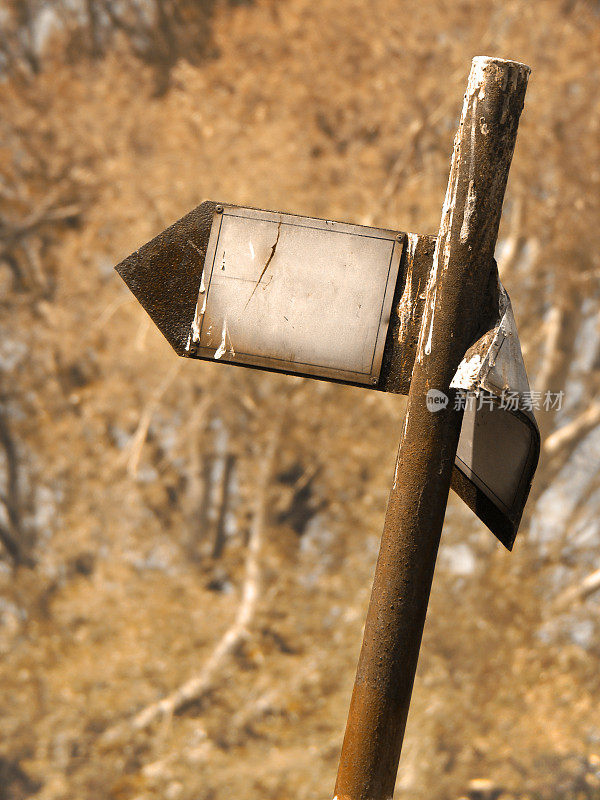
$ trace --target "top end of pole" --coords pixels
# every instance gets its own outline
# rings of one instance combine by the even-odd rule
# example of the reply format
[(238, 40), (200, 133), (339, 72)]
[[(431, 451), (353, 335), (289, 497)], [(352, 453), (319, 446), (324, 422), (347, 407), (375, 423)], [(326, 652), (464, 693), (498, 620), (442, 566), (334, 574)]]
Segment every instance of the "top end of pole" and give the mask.
[(517, 61), (490, 56), (477, 56), (472, 59), (472, 70), (477, 64), (478, 68), (482, 68), (490, 64), (494, 64), (501, 68), (511, 67), (515, 67), (530, 73), (531, 69), (527, 64)]
[(489, 70), (493, 69), (500, 80), (506, 80), (509, 75), (526, 84), (532, 69), (526, 64), (511, 60), (489, 56), (477, 56), (472, 59), (471, 69), (469, 79), (469, 87), (476, 85), (480, 85)]
[[(517, 125), (522, 108), (531, 68), (526, 64), (511, 60), (489, 56), (478, 56), (473, 58), (467, 86), (460, 125), (464, 124), (469, 107), (476, 95), (479, 100), (484, 100), (488, 93), (496, 97), (492, 101), (492, 106), (502, 109), (499, 121), (502, 125), (512, 116)], [(508, 114), (507, 101), (514, 104), (513, 114)], [(498, 91), (504, 98), (498, 107)]]
[[(479, 325), (476, 314), (469, 316), (468, 309), (477, 307), (478, 299), (483, 297), (489, 280), (505, 189), (530, 71), (529, 66), (515, 61), (487, 56), (473, 58), (454, 147), (449, 179), (427, 291), (427, 299), (417, 350), (417, 363), (421, 364), (434, 351), (443, 352), (449, 373), (456, 369), (466, 350), (475, 340)], [(444, 312), (440, 316), (441, 299), (445, 291), (467, 316), (462, 326), (464, 339), (454, 335), (450, 338), (444, 328)], [(444, 281), (444, 289), (437, 285)]]

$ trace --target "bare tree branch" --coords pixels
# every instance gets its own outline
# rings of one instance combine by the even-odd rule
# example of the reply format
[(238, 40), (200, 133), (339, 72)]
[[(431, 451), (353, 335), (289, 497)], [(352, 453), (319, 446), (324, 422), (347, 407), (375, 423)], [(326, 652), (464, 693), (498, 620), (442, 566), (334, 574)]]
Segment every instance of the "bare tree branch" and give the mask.
[(201, 401), (195, 404), (192, 413), (186, 433), (186, 438), (189, 445), (189, 466), (187, 480), (187, 490), (185, 500), (185, 516), (188, 522), (187, 549), (192, 560), (199, 560), (198, 545), (208, 526), (208, 514), (211, 491), (211, 463), (210, 458), (204, 451), (204, 442), (210, 419), (210, 409), (213, 398), (209, 395), (205, 395)]
[(221, 481), (217, 520), (216, 520), (212, 554), (213, 559), (218, 559), (222, 556), (225, 543), (225, 521), (228, 508), (232, 485), (233, 472), (236, 459), (235, 454), (231, 453), (227, 453), (224, 459), (223, 469), (223, 473)]
[(281, 430), (281, 420), (277, 420), (270, 432), (258, 473), (253, 515), (245, 562), (245, 575), (240, 603), (233, 623), (224, 633), (199, 673), (188, 680), (164, 698), (144, 708), (128, 721), (109, 728), (101, 737), (101, 744), (110, 745), (147, 728), (159, 719), (171, 716), (202, 697), (212, 686), (215, 675), (225, 658), (231, 655), (247, 635), (259, 601), (261, 589), (261, 557), (267, 521), (269, 486), (272, 479)]
[(25, 555), (23, 551), (23, 536), (21, 502), (19, 476), (19, 468), (17, 452), (4, 412), (0, 409), (0, 445), (4, 452), (6, 468), (6, 491), (0, 494), (0, 501), (4, 505), (9, 525), (0, 525), (0, 540), (11, 558), (15, 566), (31, 562)]
[(575, 603), (580, 602), (584, 600), (600, 589), (600, 568), (590, 574), (579, 583), (570, 587), (559, 595), (556, 599), (554, 604), (555, 610), (564, 610)]
[(514, 203), (514, 206), (510, 221), (510, 227), (501, 258), (498, 260), (498, 264), (500, 275), (504, 277), (512, 272), (521, 259), (523, 252), (528, 241), (523, 230), (523, 224), (525, 213), (523, 191), (517, 193)]
[(156, 411), (163, 397), (175, 379), (181, 367), (181, 359), (177, 358), (173, 363), (171, 368), (163, 380), (155, 389), (141, 413), (137, 428), (130, 442), (126, 456), (126, 464), (128, 475), (132, 478), (136, 477), (143, 448), (145, 443), (152, 418)]
[(573, 448), (594, 428), (600, 423), (600, 402), (594, 402), (588, 406), (588, 408), (574, 419), (551, 434), (546, 439), (543, 446), (545, 454), (551, 456), (555, 456), (567, 447)]

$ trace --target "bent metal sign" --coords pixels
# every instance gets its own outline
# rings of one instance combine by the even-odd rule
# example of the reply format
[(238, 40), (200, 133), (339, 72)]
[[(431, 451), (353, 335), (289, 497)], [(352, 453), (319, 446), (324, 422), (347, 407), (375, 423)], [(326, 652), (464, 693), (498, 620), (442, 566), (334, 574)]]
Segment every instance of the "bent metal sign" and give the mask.
[[(118, 272), (179, 355), (316, 378), (403, 394), (408, 394), (424, 303), (425, 289), (433, 258), (436, 238), (206, 201), (118, 265)], [(512, 548), (539, 456), (539, 433), (527, 398), (531, 396), (509, 298), (499, 281), (495, 290), (485, 301), (488, 311), (487, 332), (468, 350), (451, 384), (460, 391), (453, 402), (474, 396), (479, 402), (465, 402), (463, 424), (453, 475), (452, 487), (507, 548)], [(424, 400), (432, 414), (445, 406), (450, 398), (433, 389)]]

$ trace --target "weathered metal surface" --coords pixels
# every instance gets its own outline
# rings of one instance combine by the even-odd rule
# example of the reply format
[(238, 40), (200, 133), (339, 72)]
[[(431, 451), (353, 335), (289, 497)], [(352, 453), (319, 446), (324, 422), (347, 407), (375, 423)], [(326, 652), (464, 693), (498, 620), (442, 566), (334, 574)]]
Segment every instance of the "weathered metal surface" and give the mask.
[[(276, 260), (278, 224), (271, 224), (271, 238), (262, 242), (264, 250), (248, 284), (252, 299), (244, 318), (262, 326), (258, 333), (268, 347), (261, 355), (240, 353), (240, 332), (224, 325), (226, 297), (221, 293), (221, 318), (206, 325), (206, 311), (210, 314), (208, 277), (216, 252), (217, 235), (221, 219), (237, 207), (207, 201), (121, 263), (117, 269), (178, 353), (194, 357), (231, 362), (231, 350), (245, 367), (300, 374), (397, 393), (408, 394), (424, 308), (426, 283), (433, 263), (436, 237), (387, 231), (246, 208), (241, 212), (270, 220), (289, 219), (327, 229), (361, 232), (370, 238), (384, 235), (384, 244), (388, 246), (392, 239), (404, 245), (390, 310), (389, 305), (393, 276), (388, 280), (382, 311), (376, 338), (372, 366), (359, 377), (344, 369), (364, 332), (364, 320), (350, 302), (323, 296), (324, 286), (314, 286), (322, 295), (303, 302), (317, 321), (317, 348), (322, 348), (320, 365), (303, 368), (299, 352), (311, 343), (311, 324), (300, 318), (300, 328), (306, 324), (300, 341), (292, 331), (274, 327), (275, 317), (283, 317), (277, 303), (270, 309), (253, 306), (257, 295), (263, 303), (275, 269), (288, 281), (295, 276), (299, 286), (307, 284), (299, 273), (303, 260), (291, 265)], [(516, 410), (498, 411), (493, 420), (482, 410), (466, 414), (476, 419), (465, 422), (451, 486), (508, 549), (512, 548), (539, 454), (539, 437), (533, 416)], [(525, 375), (514, 324), (507, 326), (510, 305), (494, 274), (480, 304), (483, 334), (472, 343), (459, 369), (463, 387), (499, 393), (502, 388), (519, 389)], [(501, 453), (506, 475), (517, 483), (510, 500), (495, 484), (506, 482), (500, 472), (493, 471), (487, 480), (477, 474), (477, 465), (492, 461)], [(199, 316), (214, 337), (211, 347), (199, 348), (193, 338), (202, 331)], [(515, 448), (506, 447), (498, 415), (512, 418), (503, 422), (516, 436)], [(274, 358), (273, 344), (287, 351), (288, 362)], [(289, 306), (299, 288), (292, 286), (289, 295), (280, 299)], [(370, 268), (364, 282), (375, 284), (376, 270)], [(376, 379), (385, 328), (387, 333), (377, 383)], [(311, 279), (313, 284), (323, 284), (318, 269)], [(354, 335), (344, 332), (344, 326), (354, 325)], [(371, 286), (375, 295), (381, 297), (384, 289)], [(233, 268), (238, 260), (228, 255), (227, 262)], [(330, 292), (338, 292), (338, 286), (330, 283)], [(477, 355), (479, 369), (471, 369)], [(246, 336), (251, 327), (241, 331)]]
[(287, 214), (225, 205), (215, 215), (187, 350), (195, 356), (217, 359), (224, 362), (258, 366), (314, 376), (372, 385), (378, 382), (393, 298), (405, 236), (392, 231)]
[(507, 548), (512, 548), (539, 455), (540, 444), (539, 433), (533, 412), (526, 407), (530, 389), (509, 297), (502, 286), (498, 283), (498, 300), (495, 317), (491, 320), (488, 331), (471, 346), (462, 360), (452, 382), (452, 386), (466, 390), (480, 397), (482, 392), (486, 395), (480, 407), (467, 408), (464, 415), (451, 486), (491, 529)]
[[(335, 790), (338, 800), (389, 800), (393, 794), (432, 579), (461, 427), (462, 411), (454, 409), (451, 383), (468, 347), (487, 331), (481, 299), (494, 293), (495, 280), (493, 258), (504, 193), (529, 74), (526, 65), (496, 59), (474, 58), (455, 143), (451, 170), (432, 267), (428, 280), (423, 315), (408, 400), (407, 411), (378, 559)], [(426, 396), (431, 389), (445, 393), (451, 399), (447, 406), (433, 414), (427, 409)]]
[(421, 236), (409, 233), (403, 254), (393, 302), (379, 383), (375, 388), (384, 391), (408, 395), (423, 312), (427, 282), (433, 261), (436, 240), (435, 236)]
[(118, 265), (116, 269), (168, 341), (179, 355), (184, 355), (192, 320), (194, 315), (200, 281), (205, 259), (216, 202), (208, 201), (203, 203), (132, 254)]

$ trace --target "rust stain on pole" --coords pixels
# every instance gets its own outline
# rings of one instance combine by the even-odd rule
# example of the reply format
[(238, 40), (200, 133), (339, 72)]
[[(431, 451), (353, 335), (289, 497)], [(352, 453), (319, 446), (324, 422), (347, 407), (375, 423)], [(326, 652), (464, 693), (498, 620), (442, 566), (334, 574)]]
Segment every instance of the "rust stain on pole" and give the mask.
[[(405, 422), (384, 527), (335, 789), (337, 800), (389, 800), (393, 793), (424, 623), (463, 413), (454, 409), (450, 383), (463, 356), (480, 333), (485, 298), (496, 289), (496, 270), (493, 258), (506, 184), (530, 70), (525, 64), (481, 56), (473, 60), (452, 159), (450, 175), (426, 297)], [(426, 407), (426, 396), (431, 388), (445, 393), (449, 399), (447, 407), (432, 414)]]

